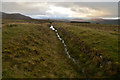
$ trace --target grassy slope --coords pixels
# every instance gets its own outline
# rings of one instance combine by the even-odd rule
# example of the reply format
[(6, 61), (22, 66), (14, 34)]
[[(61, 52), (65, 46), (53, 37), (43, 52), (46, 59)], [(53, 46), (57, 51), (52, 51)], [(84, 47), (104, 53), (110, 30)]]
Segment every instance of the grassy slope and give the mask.
[[(118, 31), (118, 27), (116, 26), (105, 25), (97, 24), (88, 24), (70, 23), (54, 23), (54, 25), (58, 30), (60, 34), (64, 39), (68, 47), (70, 53), (75, 59), (79, 61), (81, 66), (86, 68), (86, 74), (91, 77), (102, 77), (109, 76), (107, 77), (117, 76), (117, 70), (120, 65), (120, 63), (118, 61), (118, 35), (119, 35), (117, 31)], [(102, 59), (98, 56), (101, 55), (102, 55)]]
[[(54, 78), (60, 77), (58, 78), (65, 77), (79, 77), (78, 73), (76, 72), (74, 68), (69, 65), (70, 61), (65, 57), (64, 56), (63, 51), (64, 51), (60, 42), (55, 35), (55, 33), (48, 28), (48, 24), (47, 23), (41, 24), (33, 24), (29, 23), (21, 24), (15, 23), (16, 21), (10, 21), (8, 22), (4, 22), (3, 27), (3, 33), (2, 31), (3, 37), (3, 41), (2, 45), (4, 46), (2, 48), (3, 52), (2, 50), (3, 72), (3, 78), (23, 78), (27, 77), (32, 78), (38, 77), (36, 78), (43, 78), (47, 77)], [(14, 24), (10, 25), (10, 23), (12, 23), (14, 22)]]

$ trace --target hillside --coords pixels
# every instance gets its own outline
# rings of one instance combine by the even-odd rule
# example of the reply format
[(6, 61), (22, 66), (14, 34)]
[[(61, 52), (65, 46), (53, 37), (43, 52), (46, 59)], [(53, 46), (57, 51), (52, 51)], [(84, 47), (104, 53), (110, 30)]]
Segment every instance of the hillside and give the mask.
[(2, 14), (2, 19), (10, 19), (23, 20), (27, 20), (32, 19), (30, 17), (17, 13), (8, 14), (8, 13), (1, 12), (0, 14)]
[(118, 71), (120, 71), (120, 63), (118, 61), (118, 41), (118, 34), (119, 36), (118, 30), (118, 26), (113, 25), (95, 24), (75, 23), (56, 23), (58, 22), (54, 23), (54, 26), (58, 31), (61, 36), (64, 40), (66, 44), (70, 55), (77, 61), (80, 66), (79, 70), (84, 69), (84, 72), (87, 76), (92, 78), (99, 77), (106, 78), (104, 77), (110, 78), (118, 76)]
[(19, 24), (12, 21), (10, 23), (10, 21), (3, 24), (2, 33), (3, 34), (2, 39), (3, 39), (2, 46), (2, 59), (3, 63), (2, 64), (3, 78), (67, 78), (65, 77), (73, 78), (82, 76), (82, 74), (80, 74), (76, 71), (75, 67), (72, 62), (68, 59), (67, 59), (65, 54), (64, 51), (63, 45), (61, 43), (57, 38), (55, 35), (55, 33), (48, 28), (49, 24), (47, 23), (34, 24), (30, 23), (19, 23)]
[(98, 20), (94, 21), (91, 21), (89, 22), (94, 23), (105, 24), (114, 25), (118, 25), (118, 20), (104, 20), (98, 21), (100, 20), (96, 21)]
[(81, 19), (75, 19), (70, 21), (76, 21), (77, 23), (84, 22), (88, 22), (98, 24), (103, 24), (114, 25), (118, 25), (118, 19), (106, 19), (98, 18), (95, 18), (91, 19), (85, 19), (87, 20)]

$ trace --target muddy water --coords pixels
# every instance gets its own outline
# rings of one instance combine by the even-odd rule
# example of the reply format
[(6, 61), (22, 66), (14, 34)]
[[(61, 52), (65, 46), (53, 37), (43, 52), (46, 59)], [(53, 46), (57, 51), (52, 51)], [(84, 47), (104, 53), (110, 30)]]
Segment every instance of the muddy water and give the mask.
[(57, 37), (61, 42), (64, 46), (64, 49), (69, 59), (70, 59), (76, 64), (79, 66), (80, 66), (76, 60), (72, 57), (70, 55), (66, 45), (65, 42), (60, 36), (58, 32), (53, 26), (52, 24), (50, 27), (50, 29), (51, 29), (55, 32)]

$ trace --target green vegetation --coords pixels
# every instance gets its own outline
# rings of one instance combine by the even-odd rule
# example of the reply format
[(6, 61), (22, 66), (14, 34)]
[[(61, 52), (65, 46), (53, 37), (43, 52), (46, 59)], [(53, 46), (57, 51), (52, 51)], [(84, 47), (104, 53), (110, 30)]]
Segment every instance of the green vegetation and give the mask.
[[(120, 65), (120, 63), (118, 61), (118, 34), (119, 36), (118, 30), (118, 26), (107, 25), (97, 24), (89, 24), (71, 23), (60, 23), (56, 22), (55, 24), (54, 22), (54, 27), (57, 28), (58, 31), (63, 39), (64, 39), (69, 51), (71, 56), (75, 58), (79, 63), (81, 67), (79, 68), (85, 68), (85, 72), (88, 77), (114, 77), (118, 76), (117, 70), (118, 72)], [(102, 59), (101, 57), (102, 55)]]
[(3, 44), (2, 51), (3, 70), (3, 78), (57, 78), (74, 77), (78, 77), (80, 76), (76, 71), (71, 65), (72, 65), (71, 61), (67, 59), (64, 53), (64, 51), (62, 47), (63, 46), (60, 41), (59, 41), (55, 35), (55, 33), (49, 29), (48, 24), (48, 23), (35, 24), (29, 23), (24, 23), (24, 24), (19, 22), (19, 23), (15, 21), (7, 22), (8, 21), (4, 22), (2, 29), (3, 29), (3, 41), (2, 46)]
[(79, 67), (70, 60), (66, 54), (64, 50), (63, 44), (58, 40), (54, 31), (50, 30), (48, 21), (43, 20), (39, 21), (39, 20), (8, 20), (3, 20), (2, 29), (2, 61), (3, 61), (2, 65), (3, 73), (2, 71), (3, 78), (87, 78), (85, 77), (92, 78), (104, 78), (108, 77), (109, 78), (118, 76), (118, 69), (120, 72), (120, 64), (118, 61), (118, 34), (119, 36), (118, 30), (118, 26), (114, 25), (92, 24), (69, 23), (59, 22), (54, 22), (53, 25), (58, 31), (60, 35), (64, 40), (67, 46), (69, 52), (72, 57), (78, 62), (79, 62), (80, 67)]

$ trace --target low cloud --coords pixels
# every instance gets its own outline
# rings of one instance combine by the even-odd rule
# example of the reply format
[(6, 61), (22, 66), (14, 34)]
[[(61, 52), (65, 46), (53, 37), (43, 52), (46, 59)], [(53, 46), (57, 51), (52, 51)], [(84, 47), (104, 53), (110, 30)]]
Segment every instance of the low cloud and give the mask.
[(38, 2), (40, 3), (36, 2), (3, 2), (2, 6), (2, 10), (3, 12), (12, 13), (20, 13), (30, 16), (34, 18), (88, 18), (101, 17), (105, 18), (109, 17), (113, 18), (111, 17), (117, 17), (118, 13), (118, 11), (117, 2), (67, 2), (69, 3), (63, 2), (65, 3), (61, 2), (52, 2), (54, 3), (50, 2), (49, 3), (45, 2)]

